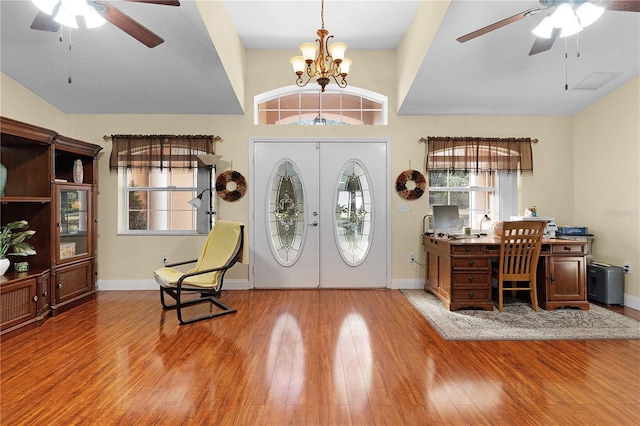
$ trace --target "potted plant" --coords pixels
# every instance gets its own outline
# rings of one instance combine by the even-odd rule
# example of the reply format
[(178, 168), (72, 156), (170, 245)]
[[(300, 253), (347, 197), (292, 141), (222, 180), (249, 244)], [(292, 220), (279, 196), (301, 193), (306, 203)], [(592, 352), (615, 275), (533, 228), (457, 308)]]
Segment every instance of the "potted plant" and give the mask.
[(4, 274), (8, 268), (10, 263), (6, 256), (11, 255), (20, 256), (35, 255), (36, 251), (32, 245), (25, 241), (30, 238), (35, 234), (35, 230), (28, 230), (28, 223), (25, 219), (8, 223), (0, 228), (0, 276)]

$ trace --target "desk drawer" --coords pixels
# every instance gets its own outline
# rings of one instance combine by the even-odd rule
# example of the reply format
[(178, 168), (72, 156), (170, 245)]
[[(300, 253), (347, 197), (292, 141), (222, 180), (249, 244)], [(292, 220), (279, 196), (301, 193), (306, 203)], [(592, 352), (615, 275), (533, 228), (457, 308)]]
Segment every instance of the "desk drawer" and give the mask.
[(454, 269), (466, 269), (470, 268), (477, 269), (488, 269), (490, 265), (490, 257), (466, 257), (468, 258), (460, 257), (453, 257), (452, 260), (452, 265)]
[(490, 289), (483, 289), (467, 288), (465, 289), (458, 289), (454, 290), (453, 295), (453, 299), (455, 302), (468, 301), (490, 301)]
[(471, 271), (467, 272), (455, 272), (451, 275), (453, 275), (453, 284), (454, 288), (461, 285), (488, 285), (490, 275), (488, 270), (481, 272), (475, 272)]
[(484, 245), (451, 245), (451, 254), (484, 254), (486, 249)]
[(584, 254), (585, 245), (581, 244), (555, 244), (551, 246), (551, 254)]

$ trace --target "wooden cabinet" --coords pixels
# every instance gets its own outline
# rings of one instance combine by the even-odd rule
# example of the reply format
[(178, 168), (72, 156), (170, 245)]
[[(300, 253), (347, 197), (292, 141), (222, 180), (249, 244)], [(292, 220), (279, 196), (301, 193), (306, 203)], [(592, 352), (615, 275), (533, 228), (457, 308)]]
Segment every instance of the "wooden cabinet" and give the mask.
[[(3, 309), (0, 336), (5, 338), (40, 322), (48, 317), (95, 295), (95, 228), (96, 224), (97, 156), (100, 146), (65, 137), (52, 130), (42, 128), (0, 116), (1, 139), (0, 144), (0, 160), (7, 169), (8, 175), (5, 193), (0, 199), (2, 206), (2, 224), (25, 219), (36, 233), (29, 241), (35, 248), (36, 255), (20, 258), (11, 258), (12, 263), (17, 260), (29, 262), (29, 272), (16, 274), (12, 266), (0, 279), (0, 302)], [(79, 159), (83, 178), (82, 183), (75, 183), (73, 169)], [(68, 248), (67, 255), (75, 250), (76, 254), (65, 257), (61, 256), (62, 248)], [(58, 278), (65, 282), (62, 291), (58, 291)]]
[(545, 259), (543, 263), (539, 263), (537, 288), (538, 292), (539, 304), (543, 309), (550, 310), (563, 307), (574, 307), (584, 310), (589, 310), (586, 291), (586, 263), (585, 256), (576, 255), (585, 251), (584, 245), (566, 245), (556, 251), (552, 250), (553, 254)]
[[(426, 256), (425, 289), (438, 297), (449, 310), (457, 310), (465, 308), (479, 308), (487, 310), (493, 310), (491, 278), (492, 259), (497, 261), (499, 257), (499, 239), (489, 236), (459, 240), (449, 240), (427, 236), (423, 236), (423, 243)], [(586, 244), (578, 241), (544, 240), (537, 272), (537, 288), (539, 305), (544, 309), (550, 310), (562, 307), (574, 307), (586, 310), (590, 308), (586, 298)]]
[(491, 261), (487, 254), (485, 245), (475, 245), (471, 246), (453, 245), (444, 240), (425, 236), (423, 242), (425, 246), (427, 261), (425, 284), (425, 290), (430, 292), (439, 297), (449, 310), (456, 310), (464, 308), (479, 308), (487, 310), (493, 310), (491, 295)]
[(38, 274), (34, 274), (27, 272), (5, 276), (0, 277), (0, 295), (1, 317), (0, 331), (3, 337), (16, 334), (21, 331), (34, 327), (47, 317), (49, 313), (48, 298), (49, 272), (45, 271)]
[(36, 286), (37, 308), (36, 315), (42, 317), (46, 317), (49, 313), (50, 308), (51, 304), (51, 300), (50, 273), (44, 273), (37, 278)]
[(93, 269), (93, 262), (87, 261), (76, 262), (67, 266), (59, 267), (54, 269), (55, 300), (53, 306), (54, 315), (59, 310), (68, 304), (76, 305), (80, 301), (95, 294), (95, 286)]

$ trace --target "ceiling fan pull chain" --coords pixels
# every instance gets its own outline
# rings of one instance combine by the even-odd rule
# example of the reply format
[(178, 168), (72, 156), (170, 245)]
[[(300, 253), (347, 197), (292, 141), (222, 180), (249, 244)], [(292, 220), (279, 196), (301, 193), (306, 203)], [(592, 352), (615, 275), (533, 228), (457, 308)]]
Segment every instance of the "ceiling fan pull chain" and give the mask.
[(568, 89), (568, 38), (565, 38), (565, 91), (569, 90)]
[(68, 61), (69, 68), (68, 77), (68, 84), (72, 84), (72, 75), (71, 77), (72, 71), (72, 52), (71, 33), (71, 29), (69, 29), (69, 43), (68, 48), (69, 52)]
[(580, 55), (579, 42), (579, 34), (580, 33), (576, 34), (576, 57), (578, 57), (579, 58), (581, 54)]

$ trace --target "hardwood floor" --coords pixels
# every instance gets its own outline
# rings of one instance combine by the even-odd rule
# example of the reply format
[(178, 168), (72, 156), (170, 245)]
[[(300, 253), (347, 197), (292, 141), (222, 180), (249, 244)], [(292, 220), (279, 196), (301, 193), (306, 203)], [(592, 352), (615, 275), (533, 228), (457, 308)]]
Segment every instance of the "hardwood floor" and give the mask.
[(397, 290), (255, 290), (225, 292), (221, 300), (238, 309), (238, 313), (179, 327), (174, 311), (161, 312), (158, 292), (100, 292), (97, 299), (46, 321), (42, 326), (1, 343), (1, 425), (181, 425), (281, 425), (398, 425), (480, 425), (633, 425), (640, 419), (640, 341), (501, 341), (445, 342)]

